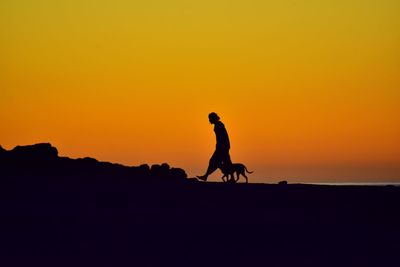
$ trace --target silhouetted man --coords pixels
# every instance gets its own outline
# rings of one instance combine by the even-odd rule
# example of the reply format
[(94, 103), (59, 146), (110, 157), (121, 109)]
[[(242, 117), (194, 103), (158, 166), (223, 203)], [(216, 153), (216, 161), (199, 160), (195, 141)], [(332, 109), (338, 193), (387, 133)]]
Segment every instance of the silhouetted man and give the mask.
[(197, 176), (197, 178), (201, 180), (206, 181), (209, 175), (211, 174), (223, 164), (228, 164), (228, 165), (232, 164), (229, 153), (230, 145), (229, 137), (224, 125), (220, 120), (220, 117), (215, 113), (213, 112), (208, 115), (210, 123), (214, 125), (214, 130), (216, 137), (216, 147), (215, 151), (210, 159), (208, 168), (206, 174), (202, 176)]

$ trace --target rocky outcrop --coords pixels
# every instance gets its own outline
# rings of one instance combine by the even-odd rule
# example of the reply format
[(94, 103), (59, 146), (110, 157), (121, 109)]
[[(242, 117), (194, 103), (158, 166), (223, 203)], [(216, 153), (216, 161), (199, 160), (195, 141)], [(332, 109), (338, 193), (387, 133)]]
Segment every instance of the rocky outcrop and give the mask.
[(186, 180), (187, 176), (184, 170), (179, 168), (171, 168), (168, 164), (154, 165), (150, 167), (146, 164), (139, 166), (128, 167), (123, 165), (106, 162), (101, 162), (93, 158), (88, 157), (76, 159), (58, 156), (58, 150), (49, 143), (38, 144), (25, 146), (18, 146), (13, 149), (8, 151), (0, 147), (0, 177), (7, 179), (17, 178), (24, 179), (57, 179), (66, 178), (71, 180), (120, 179), (129, 179), (133, 181), (153, 181), (157, 180), (176, 181), (181, 181)]

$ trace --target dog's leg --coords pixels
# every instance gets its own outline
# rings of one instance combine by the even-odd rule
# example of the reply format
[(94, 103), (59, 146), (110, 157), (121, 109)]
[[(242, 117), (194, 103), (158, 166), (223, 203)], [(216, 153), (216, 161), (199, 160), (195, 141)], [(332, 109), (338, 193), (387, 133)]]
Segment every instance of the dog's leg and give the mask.
[(240, 173), (238, 172), (236, 172), (237, 177), (235, 182), (238, 182), (240, 178)]
[(224, 174), (221, 178), (223, 182), (226, 182), (226, 175)]
[(248, 178), (245, 173), (242, 173), (242, 174), (245, 178), (246, 179), (246, 183), (248, 183)]

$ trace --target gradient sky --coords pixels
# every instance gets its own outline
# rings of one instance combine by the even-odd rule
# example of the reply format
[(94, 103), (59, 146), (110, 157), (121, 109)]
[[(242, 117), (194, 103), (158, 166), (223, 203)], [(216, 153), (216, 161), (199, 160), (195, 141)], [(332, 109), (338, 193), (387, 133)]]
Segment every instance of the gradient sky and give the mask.
[[(208, 112), (215, 111), (220, 115), (231, 137), (233, 162), (244, 162), (254, 173), (250, 179), (254, 182), (275, 182), (281, 180), (308, 182), (400, 181), (400, 2), (396, 0), (367, 1), (363, 0), (245, 0), (185, 0), (110, 1), (98, 0), (1, 0), (0, 6), (0, 144), (8, 150), (19, 144), (51, 142), (63, 156), (76, 157), (90, 156), (102, 160), (134, 165), (166, 162), (185, 169), (190, 176), (203, 174), (215, 145), (214, 134), (207, 118)], [(219, 180), (219, 173), (210, 180)]]

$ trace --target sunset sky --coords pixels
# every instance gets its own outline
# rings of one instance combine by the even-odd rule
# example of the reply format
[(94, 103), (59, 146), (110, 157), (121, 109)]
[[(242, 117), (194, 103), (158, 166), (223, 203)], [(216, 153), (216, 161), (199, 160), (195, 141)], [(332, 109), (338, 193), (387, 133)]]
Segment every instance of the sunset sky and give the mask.
[[(88, 156), (101, 160), (133, 165), (167, 162), (171, 165), (184, 168), (190, 176), (203, 174), (215, 145), (214, 133), (206, 115), (212, 111), (218, 112), (231, 137), (231, 155), (234, 162), (243, 162), (255, 173), (250, 176), (251, 182), (274, 182), (285, 179), (291, 182), (400, 182), (400, 0), (367, 1), (363, 0), (200, 0), (148, 0), (144, 1), (120, 0), (1, 0), (0, 5), (0, 145), (9, 150), (17, 145), (49, 142), (58, 148), (61, 155), (74, 158)], [(219, 180), (219, 172), (210, 179)]]

